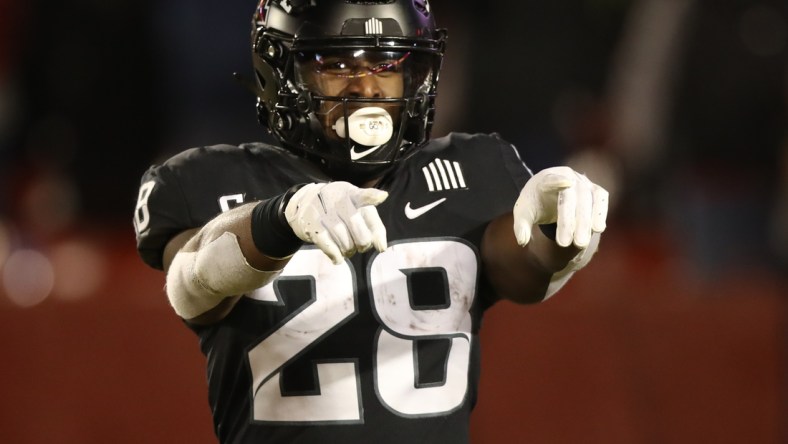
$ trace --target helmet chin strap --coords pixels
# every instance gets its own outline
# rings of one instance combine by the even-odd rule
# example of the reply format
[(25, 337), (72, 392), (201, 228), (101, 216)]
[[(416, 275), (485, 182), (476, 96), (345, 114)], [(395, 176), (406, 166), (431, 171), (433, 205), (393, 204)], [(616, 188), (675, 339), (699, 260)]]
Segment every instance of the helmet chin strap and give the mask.
[(344, 117), (338, 119), (332, 127), (339, 137), (344, 138), (347, 136), (355, 142), (365, 146), (373, 146), (385, 144), (390, 140), (393, 134), (393, 120), (391, 116), (385, 109), (378, 107), (371, 106), (359, 109), (352, 113), (347, 119), (347, 129)]

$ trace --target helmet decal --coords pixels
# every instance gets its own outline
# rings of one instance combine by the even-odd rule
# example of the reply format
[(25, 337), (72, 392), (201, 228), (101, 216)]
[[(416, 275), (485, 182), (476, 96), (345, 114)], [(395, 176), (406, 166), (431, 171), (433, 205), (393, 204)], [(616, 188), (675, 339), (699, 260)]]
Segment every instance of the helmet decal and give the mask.
[(416, 9), (424, 15), (424, 17), (429, 17), (430, 13), (430, 7), (429, 0), (413, 0), (413, 3)]
[(279, 0), (280, 7), (288, 13), (298, 13), (302, 12), (307, 9), (316, 5), (316, 0)]
[(256, 8), (255, 13), (253, 19), (253, 23), (257, 26), (262, 26), (265, 22), (268, 12), (270, 6), (271, 0), (261, 0)]
[(371, 18), (365, 22), (365, 28), (366, 34), (383, 34), (383, 29), (382, 22), (375, 18)]

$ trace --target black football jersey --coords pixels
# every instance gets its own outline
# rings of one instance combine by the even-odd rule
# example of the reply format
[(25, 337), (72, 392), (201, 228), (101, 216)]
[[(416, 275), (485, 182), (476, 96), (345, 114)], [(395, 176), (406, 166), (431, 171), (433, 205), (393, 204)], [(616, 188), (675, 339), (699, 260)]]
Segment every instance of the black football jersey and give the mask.
[[(226, 319), (207, 327), (189, 326), (199, 335), (201, 350), (207, 356), (209, 396), (217, 436), (224, 443), (467, 443), (469, 416), (475, 402), (480, 361), (478, 332), (484, 310), (496, 300), (483, 276), (479, 250), (483, 231), (491, 219), (510, 211), (530, 173), (512, 146), (493, 135), (454, 134), (434, 140), (403, 161), (377, 184), (390, 195), (377, 209), (387, 230), (388, 250), (360, 253), (336, 266), (317, 248), (305, 243), (274, 282), (240, 299)], [(278, 195), (294, 184), (329, 180), (309, 163), (280, 148), (262, 144), (249, 144), (238, 147), (225, 145), (188, 150), (145, 172), (134, 217), (139, 254), (148, 265), (161, 269), (163, 248), (176, 233), (199, 226), (236, 205)]]

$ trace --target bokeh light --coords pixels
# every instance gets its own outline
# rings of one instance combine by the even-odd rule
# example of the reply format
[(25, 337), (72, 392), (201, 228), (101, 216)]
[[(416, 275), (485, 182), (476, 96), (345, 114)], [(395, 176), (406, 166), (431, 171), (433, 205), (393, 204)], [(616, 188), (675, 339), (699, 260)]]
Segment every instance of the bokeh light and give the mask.
[(51, 293), (54, 283), (54, 271), (51, 263), (47, 257), (39, 251), (28, 249), (14, 251), (10, 254), (3, 268), (3, 284), (7, 297), (15, 304), (24, 308), (36, 306), (45, 300)]
[(53, 297), (64, 301), (78, 301), (86, 299), (95, 294), (106, 279), (106, 270), (105, 259), (101, 251), (96, 247), (88, 242), (77, 240), (70, 240), (55, 246), (52, 250), (50, 255), (55, 277), (54, 282)]
[(26, 228), (32, 232), (47, 236), (52, 235), (64, 229), (74, 222), (79, 206), (79, 196), (72, 180), (66, 176), (52, 172), (46, 172), (34, 178), (24, 194), (22, 199), (23, 219), (27, 226)]

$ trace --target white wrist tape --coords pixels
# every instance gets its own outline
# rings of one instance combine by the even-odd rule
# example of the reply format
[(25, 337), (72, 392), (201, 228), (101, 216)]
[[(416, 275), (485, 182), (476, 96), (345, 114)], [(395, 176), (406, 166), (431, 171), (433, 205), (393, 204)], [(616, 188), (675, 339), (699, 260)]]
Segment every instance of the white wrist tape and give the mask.
[(191, 319), (206, 312), (217, 305), (225, 298), (250, 292), (267, 284), (279, 275), (282, 271), (260, 271), (250, 266), (242, 252), (236, 236), (228, 231), (216, 239), (205, 245), (196, 252), (180, 252), (176, 254), (169, 268), (166, 279), (166, 288), (169, 301), (178, 315), (185, 319)]
[(588, 246), (582, 250), (569, 262), (565, 268), (553, 274), (544, 299), (545, 300), (552, 296), (566, 284), (576, 271), (580, 270), (588, 264), (596, 252), (598, 248), (601, 236), (600, 232), (593, 232)]

